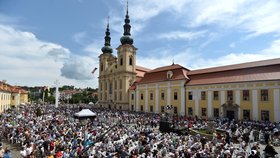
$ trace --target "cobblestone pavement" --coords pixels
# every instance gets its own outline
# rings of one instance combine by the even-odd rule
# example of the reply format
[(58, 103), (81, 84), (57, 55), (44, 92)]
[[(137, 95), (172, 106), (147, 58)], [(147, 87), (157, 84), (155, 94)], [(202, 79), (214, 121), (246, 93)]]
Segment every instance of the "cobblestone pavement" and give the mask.
[(20, 149), (17, 145), (8, 143), (4, 141), (2, 141), (3, 146), (4, 150), (7, 146), (8, 148), (11, 152), (12, 158), (21, 158), (20, 153)]

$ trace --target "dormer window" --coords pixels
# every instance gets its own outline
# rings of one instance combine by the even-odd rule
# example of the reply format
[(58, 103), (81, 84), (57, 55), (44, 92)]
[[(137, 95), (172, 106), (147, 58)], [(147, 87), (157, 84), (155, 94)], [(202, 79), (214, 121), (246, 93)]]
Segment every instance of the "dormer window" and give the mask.
[(171, 79), (173, 75), (173, 72), (172, 71), (168, 71), (167, 74), (167, 79)]

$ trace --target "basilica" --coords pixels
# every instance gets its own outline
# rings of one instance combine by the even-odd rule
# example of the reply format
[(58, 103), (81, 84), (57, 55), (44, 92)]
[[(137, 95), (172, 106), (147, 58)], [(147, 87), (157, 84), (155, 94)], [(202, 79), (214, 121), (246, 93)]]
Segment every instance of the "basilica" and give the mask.
[(195, 116), (206, 119), (224, 117), (231, 119), (272, 121), (273, 122), (280, 122), (280, 58), (218, 67), (194, 70), (189, 69), (177, 64), (168, 65), (154, 69), (149, 69), (136, 65), (137, 61), (136, 59), (137, 49), (133, 44), (133, 39), (130, 32), (131, 28), (128, 10), (127, 10), (123, 26), (124, 30), (123, 35), (120, 39), (120, 44), (116, 49), (118, 54), (113, 56), (113, 50), (110, 43), (111, 38), (110, 35), (109, 22), (106, 30), (105, 43), (101, 50), (103, 51), (99, 57), (99, 97), (98, 106), (103, 108), (125, 110), (152, 113), (168, 113), (176, 115), (191, 117)]

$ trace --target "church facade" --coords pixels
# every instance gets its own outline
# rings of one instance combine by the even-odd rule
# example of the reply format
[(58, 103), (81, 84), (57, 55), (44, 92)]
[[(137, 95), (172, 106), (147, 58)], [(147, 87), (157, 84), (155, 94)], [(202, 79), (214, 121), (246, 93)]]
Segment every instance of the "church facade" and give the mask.
[(133, 44), (133, 39), (130, 33), (131, 29), (128, 10), (125, 17), (124, 31), (123, 35), (120, 39), (121, 44), (117, 48), (117, 56), (112, 55), (113, 51), (110, 44), (110, 39), (109, 23), (107, 27), (104, 46), (102, 49), (102, 53), (99, 57), (100, 61), (99, 70), (99, 106), (104, 108), (126, 110), (153, 113), (167, 113), (191, 117), (197, 116), (203, 118), (213, 118), (226, 117), (230, 119), (253, 120), (280, 122), (280, 58), (240, 64), (224, 66), (195, 70), (190, 70), (178, 64), (174, 64), (150, 70), (136, 65), (136, 59), (137, 49)]

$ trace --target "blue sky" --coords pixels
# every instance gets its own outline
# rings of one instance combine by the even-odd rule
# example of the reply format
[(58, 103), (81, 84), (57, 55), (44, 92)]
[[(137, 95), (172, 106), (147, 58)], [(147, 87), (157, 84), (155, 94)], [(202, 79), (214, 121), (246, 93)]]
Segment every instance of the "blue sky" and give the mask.
[[(233, 64), (280, 57), (280, 1), (275, 0), (173, 0), (129, 0), (129, 11), (135, 48), (138, 47), (137, 58), (137, 64), (151, 69), (156, 67), (170, 65), (173, 61), (192, 70), (209, 67)], [(7, 80), (9, 84), (36, 86), (44, 85), (53, 86), (57, 78), (61, 84), (74, 85), (78, 87), (91, 87), (96, 88), (98, 84), (98, 71), (92, 76), (91, 70), (98, 66), (98, 57), (104, 44), (104, 40), (107, 18), (110, 16), (111, 44), (114, 49), (121, 45), (119, 40), (122, 35), (126, 5), (126, 0), (47, 0), (43, 1), (33, 0), (0, 0), (0, 80)]]

